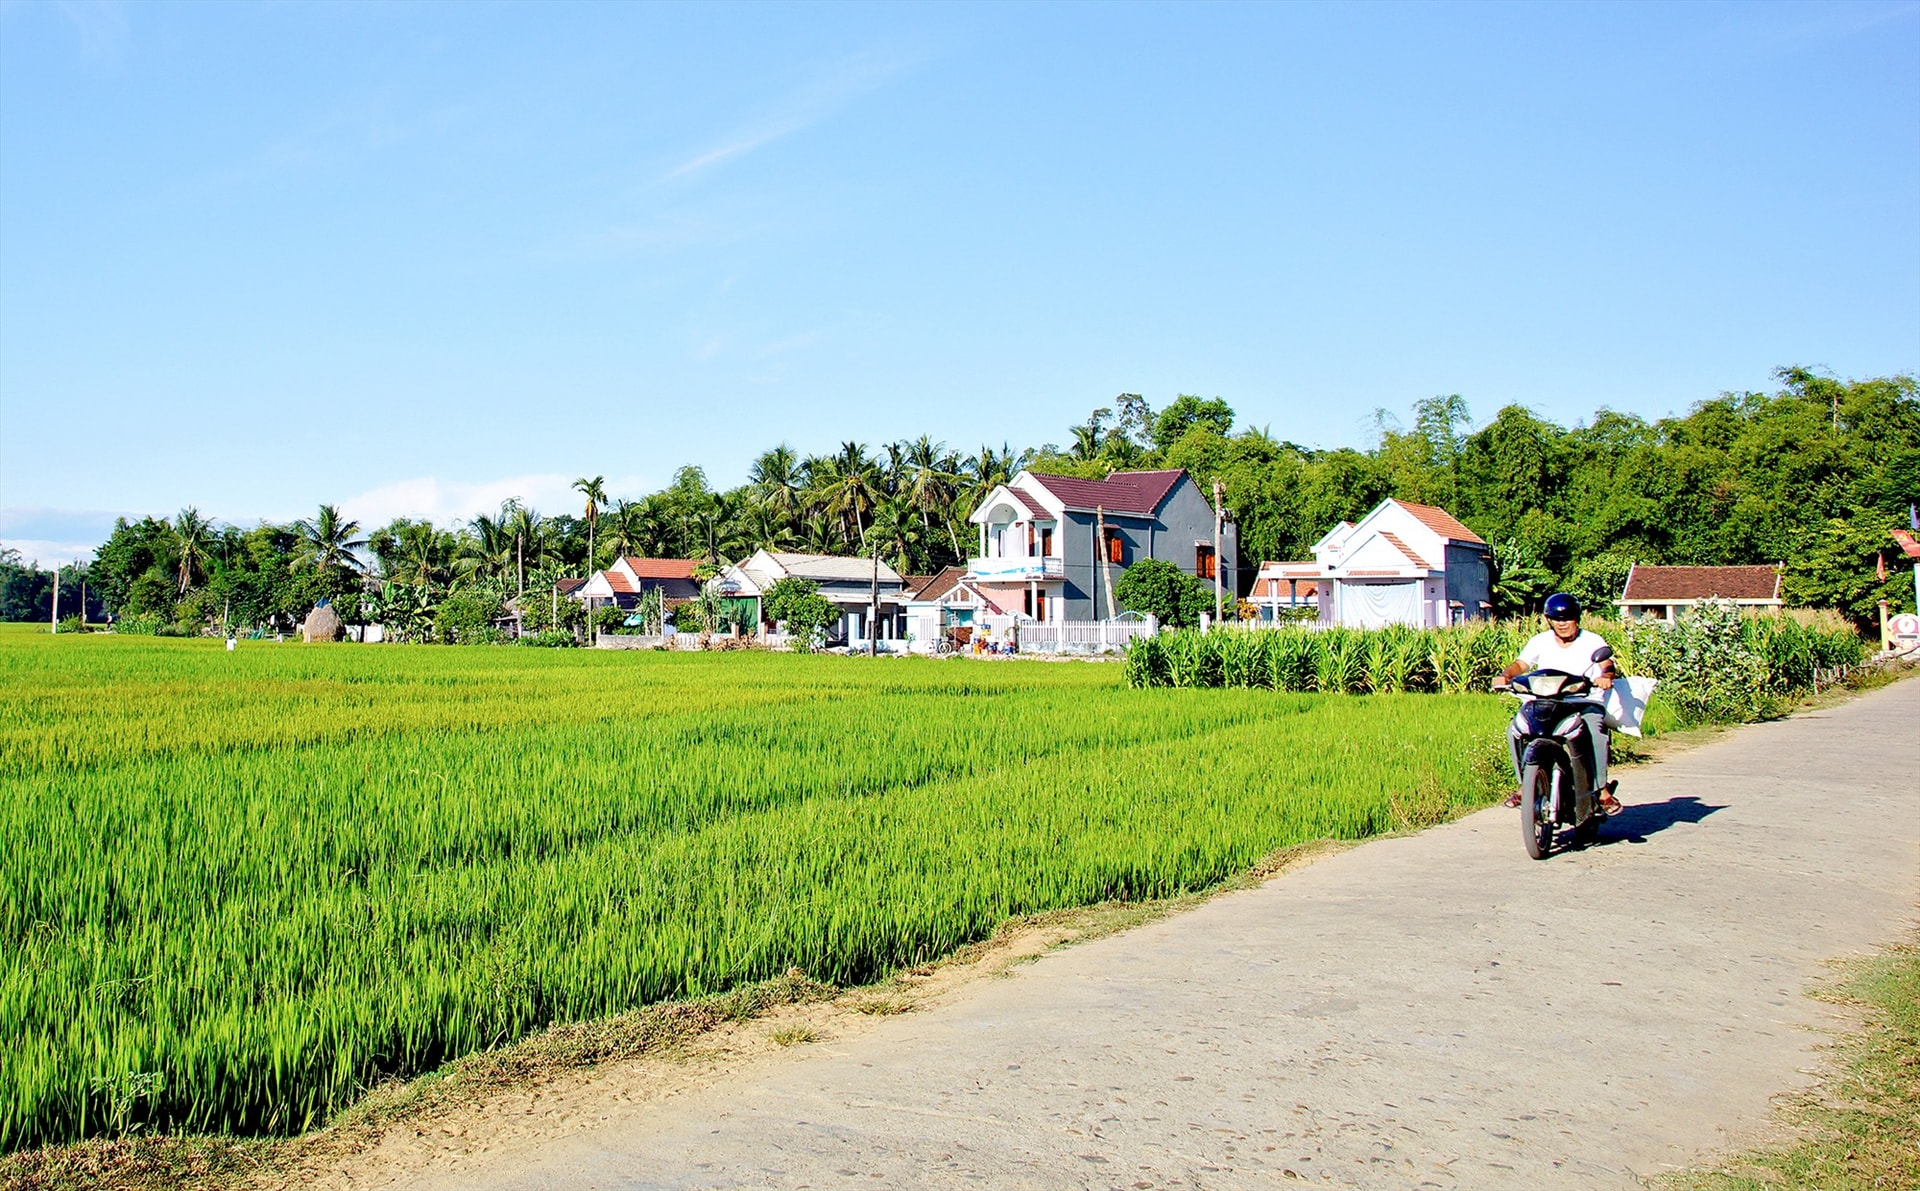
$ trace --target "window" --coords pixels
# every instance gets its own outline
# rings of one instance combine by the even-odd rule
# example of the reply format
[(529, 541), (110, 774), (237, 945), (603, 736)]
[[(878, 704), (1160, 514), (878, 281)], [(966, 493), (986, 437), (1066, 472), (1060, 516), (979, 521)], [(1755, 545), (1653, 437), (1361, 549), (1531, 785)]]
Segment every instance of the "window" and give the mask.
[(1106, 530), (1105, 553), (1107, 561), (1114, 564), (1124, 564), (1124, 536), (1117, 530)]
[(1053, 538), (1053, 528), (1045, 527), (1040, 530), (1040, 555), (1045, 556), (1052, 556), (1053, 552), (1052, 544)]
[(1210, 545), (1196, 545), (1196, 558), (1195, 573), (1198, 578), (1205, 579), (1214, 579), (1217, 575), (1217, 568), (1214, 548)]

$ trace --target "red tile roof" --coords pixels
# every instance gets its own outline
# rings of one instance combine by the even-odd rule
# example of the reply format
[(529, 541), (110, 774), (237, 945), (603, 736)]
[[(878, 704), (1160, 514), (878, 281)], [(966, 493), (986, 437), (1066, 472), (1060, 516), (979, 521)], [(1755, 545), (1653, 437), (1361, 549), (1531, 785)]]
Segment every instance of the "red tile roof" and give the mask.
[(966, 573), (966, 568), (957, 566), (949, 566), (934, 576), (924, 578), (916, 585), (908, 585), (908, 599), (918, 601), (931, 601), (946, 595)]
[(1781, 568), (1774, 565), (1729, 566), (1658, 566), (1636, 565), (1631, 569), (1622, 600), (1628, 602), (1648, 602), (1718, 598), (1738, 600), (1773, 600), (1778, 598)]
[(658, 559), (626, 556), (624, 561), (640, 579), (693, 579), (697, 561), (684, 559)]
[(1068, 507), (1087, 510), (1101, 508), (1111, 512), (1151, 516), (1172, 489), (1186, 474), (1183, 469), (1113, 472), (1105, 480), (1091, 480), (1061, 476), (1034, 474), (1032, 479)]
[(1439, 507), (1396, 500), (1394, 502), (1413, 516), (1429, 529), (1445, 539), (1485, 545), (1485, 541), (1447, 512)]
[(588, 581), (580, 578), (560, 578), (555, 585), (560, 594), (569, 595), (584, 585)]
[(1432, 570), (1431, 565), (1417, 555), (1396, 535), (1388, 531), (1380, 531), (1380, 536), (1420, 568)]
[(1009, 492), (1026, 511), (1029, 519), (1049, 519), (1053, 516), (1039, 497), (1029, 491), (1018, 488), (1008, 488)]
[(615, 570), (609, 570), (604, 573), (611, 590), (617, 594), (635, 594), (636, 590), (623, 573)]
[[(1253, 591), (1256, 596), (1278, 597), (1284, 595), (1290, 595), (1295, 588), (1282, 578), (1270, 578), (1256, 582)], [(1297, 581), (1298, 595), (1304, 597), (1317, 595), (1318, 587), (1317, 581), (1311, 580)]]

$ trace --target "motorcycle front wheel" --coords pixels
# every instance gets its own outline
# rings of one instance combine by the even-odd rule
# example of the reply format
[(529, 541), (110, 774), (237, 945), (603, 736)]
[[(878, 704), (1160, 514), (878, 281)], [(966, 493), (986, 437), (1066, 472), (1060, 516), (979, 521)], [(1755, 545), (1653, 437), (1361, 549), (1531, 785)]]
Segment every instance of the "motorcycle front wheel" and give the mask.
[(1530, 858), (1537, 860), (1546, 858), (1551, 852), (1557, 826), (1553, 816), (1552, 782), (1556, 767), (1550, 763), (1529, 762), (1523, 769), (1520, 782), (1521, 800), (1520, 812), (1524, 847)]

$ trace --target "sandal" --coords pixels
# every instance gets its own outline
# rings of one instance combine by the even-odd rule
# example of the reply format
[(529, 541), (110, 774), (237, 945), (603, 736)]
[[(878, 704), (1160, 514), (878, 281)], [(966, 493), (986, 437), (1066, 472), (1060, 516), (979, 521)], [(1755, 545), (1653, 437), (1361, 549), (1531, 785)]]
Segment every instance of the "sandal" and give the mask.
[(1522, 802), (1522, 795), (1520, 791), (1516, 790), (1506, 797), (1504, 804), (1507, 808), (1519, 808)]
[(1623, 807), (1613, 792), (1617, 786), (1617, 781), (1610, 781), (1606, 787), (1601, 793), (1599, 801), (1600, 810), (1605, 815), (1610, 816), (1620, 813)]

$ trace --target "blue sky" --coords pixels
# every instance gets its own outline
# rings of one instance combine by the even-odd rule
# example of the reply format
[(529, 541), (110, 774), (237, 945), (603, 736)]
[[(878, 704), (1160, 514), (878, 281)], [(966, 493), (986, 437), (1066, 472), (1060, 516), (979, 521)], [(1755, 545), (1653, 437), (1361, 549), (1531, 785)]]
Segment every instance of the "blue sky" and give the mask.
[(926, 433), (960, 448), (1053, 441), (1116, 394), (1224, 396), (1245, 422), (1312, 446), (1369, 445), (1372, 410), (1460, 392), (1481, 421), (1511, 402), (1571, 424), (1603, 405), (1655, 418), (1726, 390), (1767, 388), (1775, 365), (1807, 363), (1850, 378), (1920, 370), (1920, 3), (1713, 5), (481, 5), (48, 3), (0, 1), (0, 540), (47, 561), (97, 545), (118, 513), (170, 513), (187, 504), (234, 523), (300, 516), (329, 501), (372, 524), (397, 514), (460, 518), (518, 494), (545, 511), (572, 511), (571, 478), (604, 473), (617, 496), (652, 491), (688, 462), (732, 486), (756, 453), (783, 440), (808, 453)]

